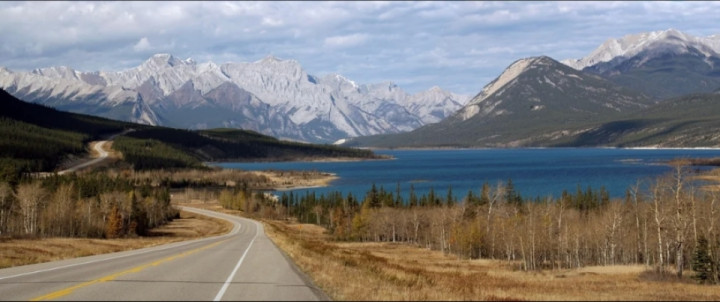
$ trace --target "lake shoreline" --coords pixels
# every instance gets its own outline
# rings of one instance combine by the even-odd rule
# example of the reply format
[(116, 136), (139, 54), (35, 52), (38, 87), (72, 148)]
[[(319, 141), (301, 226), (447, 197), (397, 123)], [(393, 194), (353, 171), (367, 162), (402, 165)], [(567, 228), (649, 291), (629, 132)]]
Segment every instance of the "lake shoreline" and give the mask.
[(608, 149), (631, 150), (713, 150), (720, 151), (720, 147), (665, 147), (657, 146), (635, 147), (620, 147), (598, 146), (592, 146), (590, 147), (400, 147), (394, 148), (372, 147), (362, 147), (365, 149), (376, 151), (416, 151), (451, 150), (551, 150), (555, 149), (559, 150), (566, 149)]
[(307, 189), (326, 187), (339, 178), (336, 173), (322, 172), (312, 172), (294, 171), (289, 173), (287, 172), (271, 170), (248, 171), (268, 178), (273, 183), (266, 189), (273, 191), (285, 191)]
[(374, 158), (366, 158), (344, 157), (321, 157), (317, 158), (313, 157), (305, 158), (285, 159), (269, 160), (265, 159), (251, 160), (227, 160), (209, 161), (203, 162), (203, 165), (211, 167), (216, 167), (221, 163), (282, 163), (305, 162), (355, 162), (376, 161), (380, 161), (395, 160), (396, 158), (392, 156), (386, 155), (379, 155)]
[(627, 188), (642, 180), (653, 179), (671, 171), (669, 161), (676, 158), (706, 158), (717, 157), (718, 153), (713, 150), (641, 150), (613, 148), (536, 148), (531, 149), (435, 150), (431, 151), (413, 150), (395, 150), (377, 152), (394, 156), (395, 160), (381, 161), (323, 162), (229, 163), (218, 163), (219, 167), (252, 171), (265, 170), (288, 171), (321, 171), (335, 173), (338, 178), (324, 183), (297, 183), (292, 186), (275, 186), (275, 189), (297, 191), (311, 190), (319, 194), (328, 194), (336, 191), (357, 196), (364, 196), (373, 184), (394, 192), (399, 184), (403, 200), (408, 200), (410, 191), (414, 190), (415, 194), (426, 194), (432, 189), (443, 194), (451, 187), (455, 197), (463, 197), (470, 191), (477, 195), (485, 182), (493, 186), (501, 182), (506, 184), (510, 179), (522, 197), (549, 196), (560, 197), (563, 191), (575, 192), (579, 186), (584, 189), (590, 187), (595, 191), (604, 186), (612, 198), (623, 198)]

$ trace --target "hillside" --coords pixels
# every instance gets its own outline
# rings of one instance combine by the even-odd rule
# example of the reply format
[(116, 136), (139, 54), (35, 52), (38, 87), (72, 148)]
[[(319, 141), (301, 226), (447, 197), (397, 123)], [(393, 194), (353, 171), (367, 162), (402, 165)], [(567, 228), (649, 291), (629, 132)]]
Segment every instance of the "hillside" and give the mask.
[(371, 151), (346, 148), (334, 146), (316, 145), (282, 141), (255, 132), (236, 129), (221, 129), (197, 131), (191, 131), (122, 122), (80, 114), (68, 113), (40, 105), (24, 102), (0, 89), (0, 180), (17, 181), (22, 174), (28, 172), (51, 171), (70, 154), (80, 155), (86, 153), (86, 143), (104, 136), (121, 132), (127, 129), (135, 130), (115, 139), (114, 147), (123, 153), (124, 159), (138, 169), (200, 167), (202, 161), (229, 160), (282, 160), (335, 157), (376, 158)]
[(85, 144), (104, 135), (121, 132), (132, 124), (84, 115), (65, 113), (48, 107), (24, 102), (17, 99), (4, 91), (0, 89), (0, 180), (17, 180), (20, 174), (25, 172), (48, 171), (54, 169), (67, 154), (82, 154), (86, 152)]
[[(642, 110), (618, 115), (614, 119), (594, 124), (589, 124), (561, 134), (553, 141), (547, 141), (536, 146), (557, 147), (658, 147), (681, 148), (712, 147), (720, 147), (720, 92), (705, 94), (695, 94), (666, 100)], [(389, 136), (383, 137), (368, 137), (368, 141), (374, 140), (383, 143), (397, 142), (397, 137)]]
[(408, 133), (358, 138), (351, 140), (346, 144), (380, 147), (501, 147), (544, 146), (564, 144), (568, 138), (599, 123), (612, 120), (623, 114), (649, 107), (653, 102), (643, 95), (618, 86), (598, 76), (575, 70), (548, 57), (536, 57), (518, 60), (509, 66), (500, 76), (490, 83), (464, 107), (450, 117), (438, 123), (425, 126)]
[(715, 92), (710, 94), (695, 94), (667, 100), (644, 110), (627, 115), (610, 122), (604, 123), (579, 134), (560, 146), (606, 146), (629, 147), (716, 147), (720, 146), (720, 94)]

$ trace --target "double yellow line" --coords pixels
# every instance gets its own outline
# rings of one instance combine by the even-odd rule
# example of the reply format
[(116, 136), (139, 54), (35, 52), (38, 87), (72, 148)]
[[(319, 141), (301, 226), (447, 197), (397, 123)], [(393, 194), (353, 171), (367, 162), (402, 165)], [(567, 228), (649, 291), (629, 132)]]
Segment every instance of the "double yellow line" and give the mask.
[(197, 252), (216, 246), (231, 239), (228, 239), (217, 242), (191, 250), (139, 266), (120, 272), (109, 275), (93, 280), (89, 281), (41, 296), (32, 299), (29, 301), (39, 301), (56, 299), (70, 294), (75, 290), (97, 283), (111, 281), (121, 276), (139, 272), (149, 267), (161, 265), (160, 264), (184, 257)]

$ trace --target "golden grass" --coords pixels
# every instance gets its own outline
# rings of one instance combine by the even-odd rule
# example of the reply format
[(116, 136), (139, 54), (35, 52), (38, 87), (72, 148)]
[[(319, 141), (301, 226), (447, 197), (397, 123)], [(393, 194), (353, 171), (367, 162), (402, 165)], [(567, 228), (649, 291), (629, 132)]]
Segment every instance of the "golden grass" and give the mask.
[(322, 187), (327, 186), (334, 180), (339, 178), (335, 175), (330, 173), (316, 172), (297, 172), (275, 171), (251, 171), (256, 174), (267, 177), (270, 181), (270, 187), (276, 190), (281, 190), (303, 188)]
[(188, 212), (180, 211), (180, 217), (165, 225), (151, 230), (149, 236), (145, 237), (109, 239), (61, 238), (17, 239), (8, 238), (0, 239), (0, 268), (52, 261), (128, 250), (136, 249), (226, 233), (231, 230), (232, 224), (226, 221)]
[(493, 260), (465, 260), (439, 252), (403, 244), (383, 243), (347, 243), (330, 241), (321, 228), (313, 225), (295, 224), (277, 221), (265, 221), (267, 235), (282, 249), (332, 298), (338, 300), (560, 300), (720, 300), (720, 288), (693, 284), (687, 277), (680, 282), (674, 278), (654, 278), (643, 265), (623, 266), (587, 267), (579, 269), (528, 272), (518, 271), (505, 261)]

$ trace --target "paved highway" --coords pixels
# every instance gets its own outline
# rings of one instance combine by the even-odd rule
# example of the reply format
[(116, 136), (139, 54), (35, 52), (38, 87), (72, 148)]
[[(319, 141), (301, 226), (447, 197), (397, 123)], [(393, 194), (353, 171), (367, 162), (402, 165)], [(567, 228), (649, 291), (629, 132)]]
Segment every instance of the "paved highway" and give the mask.
[(176, 243), (150, 248), (9, 268), (0, 270), (0, 300), (197, 300), (201, 301), (240, 300), (329, 300), (327, 296), (314, 286), (274, 244), (265, 234), (262, 224), (252, 220), (210, 211), (185, 207), (184, 210), (228, 220), (234, 224), (233, 230), (225, 235)]

